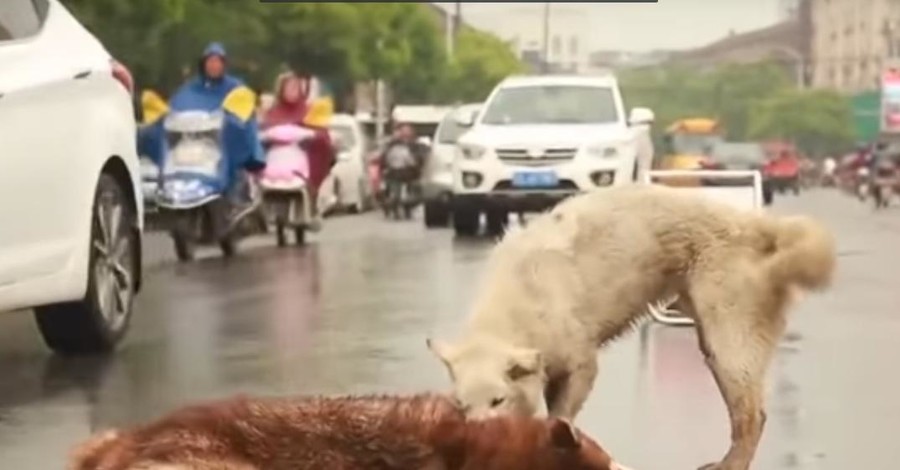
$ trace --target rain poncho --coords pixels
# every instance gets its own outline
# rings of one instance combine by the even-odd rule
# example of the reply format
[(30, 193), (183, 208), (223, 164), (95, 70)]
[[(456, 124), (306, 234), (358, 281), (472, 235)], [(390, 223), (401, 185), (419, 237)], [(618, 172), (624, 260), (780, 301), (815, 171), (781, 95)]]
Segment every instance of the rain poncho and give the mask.
[[(229, 189), (237, 179), (238, 172), (242, 169), (256, 170), (265, 166), (255, 113), (256, 95), (236, 77), (227, 74), (217, 79), (206, 77), (203, 65), (206, 59), (211, 56), (227, 57), (224, 47), (217, 43), (212, 43), (204, 51), (199, 62), (199, 69), (197, 75), (179, 88), (170, 100), (168, 112), (194, 110), (213, 111), (221, 108), (225, 113), (226, 117), (222, 135), (222, 150), (228, 166), (224, 190)], [(148, 124), (140, 130), (139, 145), (158, 166), (163, 166), (166, 149), (165, 133), (162, 124), (167, 113), (159, 114), (156, 121)]]
[(294, 124), (314, 130), (316, 135), (303, 144), (309, 157), (309, 188), (315, 197), (320, 186), (328, 175), (336, 160), (335, 150), (327, 127), (315, 125), (308, 120), (310, 108), (307, 101), (308, 83), (303, 96), (294, 103), (287, 102), (283, 97), (283, 88), (288, 78), (300, 79), (300, 77), (287, 74), (279, 78), (276, 85), (275, 96), (275, 101), (271, 108), (267, 110), (262, 120), (262, 126), (266, 128), (282, 124)]

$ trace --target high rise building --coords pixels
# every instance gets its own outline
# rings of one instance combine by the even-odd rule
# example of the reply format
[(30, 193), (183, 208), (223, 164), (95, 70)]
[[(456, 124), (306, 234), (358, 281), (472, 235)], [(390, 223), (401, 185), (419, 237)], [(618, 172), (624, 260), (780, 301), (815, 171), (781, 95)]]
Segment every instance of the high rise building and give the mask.
[(880, 84), (880, 74), (887, 64), (900, 58), (900, 0), (810, 0), (812, 29), (813, 33), (811, 66), (814, 86), (824, 87), (846, 92), (857, 92), (877, 89)]

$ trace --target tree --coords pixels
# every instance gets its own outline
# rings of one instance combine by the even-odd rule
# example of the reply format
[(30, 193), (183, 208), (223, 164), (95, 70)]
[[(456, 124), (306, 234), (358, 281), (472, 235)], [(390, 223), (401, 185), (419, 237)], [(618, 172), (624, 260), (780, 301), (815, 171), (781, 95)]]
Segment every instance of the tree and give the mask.
[[(264, 3), (241, 0), (67, 0), (67, 6), (109, 48), (111, 53), (131, 69), (140, 88), (151, 87), (169, 95), (184, 80), (186, 74), (195, 73), (200, 52), (210, 41), (221, 41), (229, 51), (230, 63), (235, 73), (257, 88), (270, 88), (278, 72), (286, 66), (324, 78), (339, 98), (350, 92), (357, 81), (379, 78), (388, 82), (399, 99), (410, 103), (454, 99), (460, 96), (483, 98), (497, 80), (518, 68), (518, 62), (507, 47), (491, 36), (470, 30), (461, 35), (460, 60), (455, 64), (448, 62), (439, 25), (427, 5), (412, 3), (346, 3), (342, 2)], [(464, 79), (462, 88), (454, 86), (456, 79)]]
[(766, 62), (748, 64), (730, 64), (707, 71), (676, 64), (625, 71), (619, 77), (625, 101), (631, 106), (643, 106), (654, 110), (658, 125), (653, 127), (656, 143), (661, 144), (661, 134), (669, 124), (679, 119), (691, 117), (711, 117), (722, 121), (730, 140), (744, 140), (748, 138), (748, 126), (750, 111), (753, 105), (791, 88), (791, 80), (778, 64)]
[(852, 110), (848, 98), (831, 91), (821, 90), (784, 90), (779, 93), (762, 101), (751, 109), (749, 124), (749, 136), (759, 139), (775, 139), (792, 141), (808, 155), (823, 155), (845, 150), (852, 147), (854, 138)]
[(458, 34), (453, 56), (448, 69), (440, 83), (440, 97), (442, 102), (476, 102), (484, 100), (497, 83), (509, 75), (522, 72), (524, 67), (508, 45), (495, 36), (469, 28), (463, 28)]

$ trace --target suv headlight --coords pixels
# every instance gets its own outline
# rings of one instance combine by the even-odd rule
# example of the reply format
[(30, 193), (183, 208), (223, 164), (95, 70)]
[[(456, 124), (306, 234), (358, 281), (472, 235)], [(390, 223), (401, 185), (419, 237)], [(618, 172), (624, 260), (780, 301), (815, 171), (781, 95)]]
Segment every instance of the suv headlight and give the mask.
[(585, 148), (585, 152), (588, 156), (598, 158), (614, 158), (619, 156), (620, 152), (617, 146), (608, 144), (593, 144), (595, 145), (590, 145)]
[(482, 158), (488, 149), (482, 146), (467, 144), (461, 144), (457, 146), (457, 148), (459, 153), (464, 159), (469, 160), (478, 160)]

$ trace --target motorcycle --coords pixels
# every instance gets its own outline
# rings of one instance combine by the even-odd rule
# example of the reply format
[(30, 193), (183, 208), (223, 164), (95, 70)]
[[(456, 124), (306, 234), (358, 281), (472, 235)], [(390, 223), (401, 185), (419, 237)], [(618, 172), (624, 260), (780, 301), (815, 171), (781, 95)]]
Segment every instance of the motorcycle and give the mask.
[(864, 202), (867, 198), (870, 192), (869, 175), (870, 174), (869, 169), (865, 167), (861, 167), (856, 170), (856, 194), (859, 199)]
[(261, 223), (261, 199), (257, 185), (246, 173), (241, 172), (241, 180), (236, 182), (236, 189), (246, 194), (237, 194), (227, 186), (229, 166), (227, 159), (223, 158), (222, 139), (225, 117), (224, 111), (185, 110), (170, 113), (164, 118), (165, 150), (161, 167), (157, 201), (161, 225), (171, 233), (178, 260), (185, 262), (194, 259), (196, 246), (217, 244), (226, 258), (236, 254), (237, 239), (266, 229)]
[(407, 220), (411, 219), (413, 210), (418, 203), (418, 183), (417, 178), (407, 176), (407, 174), (399, 173), (395, 169), (392, 174), (389, 173), (385, 178), (385, 200), (384, 209), (386, 217), (392, 217), (398, 220), (402, 218)]
[(413, 210), (420, 200), (420, 168), (413, 149), (410, 145), (394, 145), (386, 151), (384, 173), (382, 179), (384, 198), (383, 209), (386, 217), (392, 217), (398, 220), (402, 218), (411, 220)]
[(285, 246), (287, 242), (285, 233), (287, 229), (293, 229), (297, 245), (304, 245), (307, 231), (318, 231), (320, 227), (314, 213), (308, 184), (310, 175), (309, 158), (301, 143), (315, 136), (314, 131), (294, 124), (284, 124), (269, 128), (261, 135), (262, 141), (267, 148), (266, 155), (267, 164), (261, 176), (260, 181), (267, 221), (274, 224), (278, 246)]
[(893, 166), (881, 166), (876, 169), (872, 183), (872, 193), (875, 210), (889, 207), (891, 197), (893, 196), (897, 180), (896, 171)]

